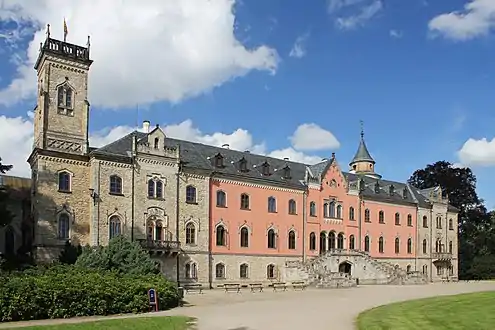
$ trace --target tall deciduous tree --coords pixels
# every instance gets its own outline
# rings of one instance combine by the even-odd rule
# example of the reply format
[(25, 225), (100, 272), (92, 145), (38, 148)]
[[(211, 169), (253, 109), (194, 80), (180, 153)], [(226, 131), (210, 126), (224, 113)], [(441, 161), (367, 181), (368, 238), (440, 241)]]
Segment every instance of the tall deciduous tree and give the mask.
[[(2, 189), (5, 187), (0, 187), (0, 227), (3, 227), (7, 225), (11, 222), (13, 216), (7, 207), (8, 201), (8, 194)], [(2, 163), (2, 159), (0, 156), (0, 174), (4, 174), (10, 170), (11, 170), (13, 166), (11, 165), (6, 165)]]

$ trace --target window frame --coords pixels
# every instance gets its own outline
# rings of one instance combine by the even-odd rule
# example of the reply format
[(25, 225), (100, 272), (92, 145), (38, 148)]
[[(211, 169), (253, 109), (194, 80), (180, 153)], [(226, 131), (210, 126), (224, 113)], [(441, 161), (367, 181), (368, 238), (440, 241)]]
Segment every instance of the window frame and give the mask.
[(188, 185), (187, 187), (186, 185), (186, 193), (185, 200), (187, 204), (197, 204), (197, 191), (196, 187), (192, 185)]
[(109, 194), (114, 195), (123, 195), (123, 182), (122, 178), (118, 175), (114, 174), (109, 177)]

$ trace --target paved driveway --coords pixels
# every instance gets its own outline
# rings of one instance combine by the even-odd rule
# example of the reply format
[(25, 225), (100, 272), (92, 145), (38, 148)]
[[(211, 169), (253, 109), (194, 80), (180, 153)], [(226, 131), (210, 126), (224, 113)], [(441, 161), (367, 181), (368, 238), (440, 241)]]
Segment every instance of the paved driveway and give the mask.
[[(479, 291), (495, 290), (495, 282), (483, 282), (469, 283), (462, 282), (409, 286), (362, 286), (358, 288), (344, 289), (309, 289), (303, 292), (299, 291), (275, 292), (268, 290), (262, 293), (252, 293), (245, 291), (239, 294), (235, 293), (226, 293), (219, 290), (207, 291), (202, 295), (186, 295), (186, 299), (192, 306), (151, 314), (151, 316), (174, 315), (185, 315), (198, 318), (198, 330), (298, 330), (303, 329), (320, 330), (354, 330), (354, 319), (362, 311), (377, 306), (393, 302), (425, 297), (456, 294)], [(66, 320), (50, 320), (4, 324), (0, 324), (0, 328), (17, 327), (32, 325), (71, 323), (83, 322), (102, 318), (81, 318)], [(144, 315), (128, 315), (104, 318), (139, 317)]]

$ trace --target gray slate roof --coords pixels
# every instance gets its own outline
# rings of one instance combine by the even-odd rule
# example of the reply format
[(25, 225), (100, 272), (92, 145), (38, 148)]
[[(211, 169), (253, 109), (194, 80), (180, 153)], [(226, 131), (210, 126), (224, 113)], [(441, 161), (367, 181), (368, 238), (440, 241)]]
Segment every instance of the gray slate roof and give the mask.
[(363, 161), (375, 163), (374, 159), (371, 156), (369, 152), (365, 142), (363, 133), (361, 133), (361, 137), (359, 146), (357, 151), (354, 157), (350, 163), (350, 165), (354, 164), (354, 163)]

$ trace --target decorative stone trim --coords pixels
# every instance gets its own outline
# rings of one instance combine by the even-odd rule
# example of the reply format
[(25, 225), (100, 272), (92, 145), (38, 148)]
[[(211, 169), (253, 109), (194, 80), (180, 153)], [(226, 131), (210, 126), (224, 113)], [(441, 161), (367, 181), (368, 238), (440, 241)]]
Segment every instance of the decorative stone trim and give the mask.
[(39, 157), (40, 160), (43, 160), (57, 163), (73, 165), (84, 166), (88, 167), (90, 162), (75, 160), (65, 158), (61, 158), (49, 156), (45, 156), (41, 155)]
[(127, 168), (131, 169), (134, 167), (130, 164), (122, 163), (118, 162), (114, 162), (110, 161), (99, 160), (99, 161), (101, 165), (110, 166), (121, 168)]
[(55, 56), (45, 55), (45, 60), (51, 61), (50, 65), (56, 68), (61, 68), (66, 70), (84, 74), (88, 71), (89, 68), (88, 65), (81, 63), (77, 61), (73, 61), (64, 59), (59, 58), (61, 57)]
[(253, 183), (219, 178), (215, 178), (211, 180), (219, 183), (223, 183), (235, 185), (244, 186), (261, 189), (272, 190), (286, 192), (300, 194), (304, 194), (306, 190), (299, 190), (279, 187)]
[(208, 178), (206, 176), (198, 174), (190, 173), (181, 173), (181, 176), (189, 178), (204, 180), (207, 180)]
[(138, 157), (137, 160), (139, 162), (146, 163), (144, 164), (161, 165), (165, 166), (176, 167), (177, 165), (177, 163), (173, 162), (162, 161), (153, 159)]

